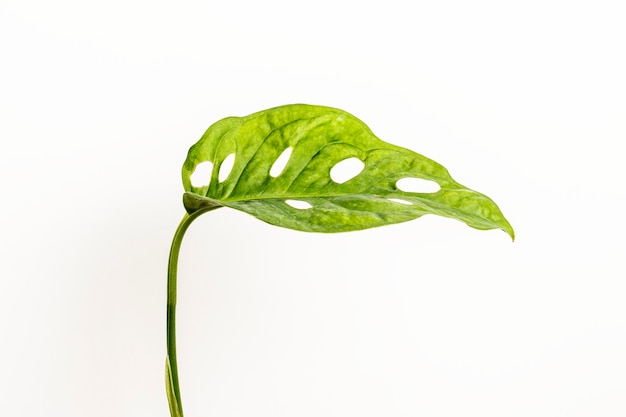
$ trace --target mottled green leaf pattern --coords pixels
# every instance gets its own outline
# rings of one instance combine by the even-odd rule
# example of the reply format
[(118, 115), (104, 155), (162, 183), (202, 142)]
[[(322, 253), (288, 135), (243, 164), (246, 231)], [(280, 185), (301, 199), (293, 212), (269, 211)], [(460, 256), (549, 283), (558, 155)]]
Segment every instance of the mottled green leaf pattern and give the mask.
[[(514, 231), (495, 203), (486, 196), (465, 187), (453, 180), (443, 166), (413, 151), (384, 142), (376, 137), (366, 125), (354, 116), (334, 108), (298, 104), (273, 108), (244, 117), (232, 117), (221, 120), (210, 127), (199, 141), (190, 149), (182, 171), (185, 191), (184, 205), (190, 213), (206, 207), (225, 206), (243, 211), (273, 225), (309, 232), (340, 232), (364, 229), (411, 220), (426, 214), (434, 214), (459, 220), (476, 229), (502, 229), (514, 238)], [(346, 182), (334, 181), (331, 172), (336, 165), (353, 157), (362, 162), (362, 170)], [(404, 191), (398, 187), (398, 180), (416, 178), (437, 183), (438, 192)], [(210, 177), (199, 183), (192, 175), (201, 164), (210, 167)], [(273, 168), (278, 158), (285, 154), (289, 157), (282, 171)], [(234, 162), (230, 168), (223, 162)]]

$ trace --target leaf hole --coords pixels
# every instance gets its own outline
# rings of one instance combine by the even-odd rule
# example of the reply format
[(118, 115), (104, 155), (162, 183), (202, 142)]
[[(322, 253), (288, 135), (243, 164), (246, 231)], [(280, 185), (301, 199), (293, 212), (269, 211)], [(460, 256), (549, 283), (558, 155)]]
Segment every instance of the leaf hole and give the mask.
[(193, 172), (190, 176), (191, 183), (193, 187), (207, 187), (210, 183), (213, 169), (213, 165), (211, 161), (206, 161), (198, 164), (195, 168)]
[(286, 200), (285, 203), (290, 206), (297, 209), (304, 210), (312, 208), (311, 204), (305, 201), (299, 200)]
[(423, 193), (434, 193), (440, 190), (439, 184), (433, 181), (417, 178), (401, 178), (396, 183), (396, 187), (402, 191), (406, 192)]
[(293, 149), (294, 148), (288, 147), (281, 154), (277, 159), (272, 166), (270, 170), (270, 176), (274, 178), (278, 177), (283, 171), (291, 156)]
[(409, 201), (401, 199), (393, 198), (388, 198), (389, 201), (400, 204), (407, 205), (412, 205), (413, 203)]
[(352, 157), (339, 162), (331, 168), (330, 175), (331, 178), (335, 183), (342, 184), (352, 179), (362, 172), (364, 167), (364, 163), (359, 159), (355, 157)]
[(219, 182), (223, 182), (227, 179), (231, 172), (234, 165), (235, 158), (235, 154), (231, 153), (225, 158), (220, 166), (219, 174), (218, 178)]

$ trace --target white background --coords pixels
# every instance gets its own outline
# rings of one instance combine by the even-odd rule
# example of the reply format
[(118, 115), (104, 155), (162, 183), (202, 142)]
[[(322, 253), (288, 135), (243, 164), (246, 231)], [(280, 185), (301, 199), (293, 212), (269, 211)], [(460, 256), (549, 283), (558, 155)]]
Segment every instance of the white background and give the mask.
[(0, 6), (0, 182), (1, 190), (0, 414), (10, 416), (169, 416), (164, 387), (166, 262), (171, 238), (182, 215), (180, 169), (188, 149), (213, 121), (288, 103), (312, 103), (342, 108), (365, 121), (381, 139), (410, 148), (444, 164), (459, 182), (493, 197), (518, 232), (515, 244), (501, 231), (478, 232), (456, 221), (429, 216), (406, 224), (341, 235), (306, 234), (273, 227), (226, 208), (203, 216), (191, 228), (182, 247), (179, 295), (179, 351), (183, 400), (186, 416), (626, 416), (626, 269), (624, 265), (624, 142), (626, 135), (626, 14), (622, 1), (524, 1), (357, 2), (321, 0), (303, 3), (273, 1), (166, 2), (108, 1), (3, 1)]

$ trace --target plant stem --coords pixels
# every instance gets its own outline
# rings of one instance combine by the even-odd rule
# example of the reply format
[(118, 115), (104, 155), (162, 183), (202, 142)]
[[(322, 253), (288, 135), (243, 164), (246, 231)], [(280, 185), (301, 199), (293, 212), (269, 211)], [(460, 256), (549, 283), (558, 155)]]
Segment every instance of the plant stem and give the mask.
[(198, 217), (204, 213), (220, 206), (201, 209), (190, 214), (185, 214), (178, 227), (175, 233), (171, 247), (168, 265), (167, 298), (167, 324), (166, 335), (167, 341), (166, 386), (170, 411), (172, 417), (183, 417), (182, 407), (179, 384), (176, 350), (176, 338), (175, 325), (177, 294), (177, 271), (179, 254), (183, 237), (190, 224)]

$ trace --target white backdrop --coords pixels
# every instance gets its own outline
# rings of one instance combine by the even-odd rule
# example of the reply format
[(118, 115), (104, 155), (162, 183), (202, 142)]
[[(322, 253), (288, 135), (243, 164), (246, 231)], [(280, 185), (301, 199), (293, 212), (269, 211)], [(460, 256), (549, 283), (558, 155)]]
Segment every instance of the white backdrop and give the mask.
[(626, 137), (626, 15), (622, 1), (525, 1), (359, 2), (335, 0), (310, 2), (250, 1), (211, 2), (113, 1), (104, 2), (4, 0), (0, 5), (0, 151), (1, 221), (0, 332), (0, 411), (6, 416), (169, 416), (164, 387), (166, 266), (170, 240), (182, 215), (180, 169), (188, 149), (210, 124), (225, 116), (244, 115), (281, 104), (306, 103), (339, 107), (364, 120), (381, 139), (415, 150), (445, 165), (459, 182), (493, 197), (518, 232), (515, 244), (501, 231), (478, 232), (455, 221), (430, 216), (401, 225), (340, 235), (305, 234), (272, 227), (243, 214), (223, 209), (207, 214), (193, 224), (183, 244), (179, 280), (179, 355), (182, 396), (187, 416), (626, 416), (626, 269), (624, 265), (624, 141)]

